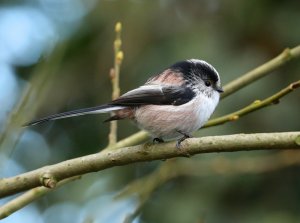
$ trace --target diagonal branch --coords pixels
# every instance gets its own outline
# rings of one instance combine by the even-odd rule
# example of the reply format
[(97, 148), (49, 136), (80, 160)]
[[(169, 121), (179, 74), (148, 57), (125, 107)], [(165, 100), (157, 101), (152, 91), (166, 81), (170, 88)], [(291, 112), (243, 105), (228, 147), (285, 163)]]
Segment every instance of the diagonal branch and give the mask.
[(300, 45), (297, 46), (291, 49), (287, 48), (280, 54), (276, 57), (269, 61), (254, 69), (250, 71), (238, 78), (234, 80), (224, 87), (224, 93), (222, 94), (222, 98), (224, 98), (230, 95), (240, 89), (266, 75), (278, 68), (282, 66), (291, 59), (296, 58), (300, 56)]
[(275, 94), (261, 101), (262, 100), (257, 100), (255, 101), (251, 104), (239, 110), (224, 116), (210, 120), (201, 128), (204, 128), (222, 124), (230, 121), (234, 121), (245, 115), (249, 113), (268, 106), (279, 103), (279, 99), (283, 97), (297, 88), (300, 87), (300, 80), (297, 81), (292, 83), (288, 86)]
[(222, 152), (245, 151), (253, 150), (296, 149), (300, 149), (300, 132), (286, 132), (282, 133), (269, 133), (247, 134), (242, 134), (222, 136), (212, 136), (208, 137), (187, 139), (183, 144), (182, 149), (176, 149), (174, 142), (153, 145), (148, 144), (122, 148), (111, 151), (110, 150), (100, 153), (85, 156), (69, 160), (56, 164), (37, 169), (14, 177), (0, 179), (0, 197), (3, 197), (36, 187), (41, 186), (55, 187), (56, 183), (67, 178), (93, 172), (95, 172), (115, 166), (119, 166), (139, 162), (166, 159), (189, 155), (189, 156), (202, 153)]

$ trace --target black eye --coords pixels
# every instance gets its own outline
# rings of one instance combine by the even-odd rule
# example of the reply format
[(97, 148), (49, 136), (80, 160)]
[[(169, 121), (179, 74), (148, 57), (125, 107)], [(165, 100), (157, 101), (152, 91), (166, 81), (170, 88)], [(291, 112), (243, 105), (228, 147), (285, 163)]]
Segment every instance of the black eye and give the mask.
[(212, 85), (211, 81), (207, 80), (204, 82), (207, 87), (208, 87)]

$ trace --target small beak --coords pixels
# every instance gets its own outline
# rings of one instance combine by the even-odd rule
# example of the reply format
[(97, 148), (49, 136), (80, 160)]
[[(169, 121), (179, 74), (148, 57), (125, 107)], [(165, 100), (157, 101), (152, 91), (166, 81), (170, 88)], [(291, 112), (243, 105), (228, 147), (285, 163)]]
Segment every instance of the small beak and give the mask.
[(220, 86), (216, 86), (215, 89), (217, 91), (220, 93), (223, 93), (224, 91), (222, 87)]

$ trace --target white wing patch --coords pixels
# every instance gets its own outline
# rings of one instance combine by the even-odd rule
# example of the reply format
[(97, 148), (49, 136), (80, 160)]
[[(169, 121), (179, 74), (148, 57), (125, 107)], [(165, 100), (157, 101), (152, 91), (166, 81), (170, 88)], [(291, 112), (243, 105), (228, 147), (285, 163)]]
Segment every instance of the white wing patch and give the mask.
[(152, 90), (153, 93), (157, 93), (158, 91), (163, 94), (162, 87), (163, 86), (157, 85), (144, 85), (132, 90), (122, 95), (121, 97), (132, 96), (145, 93), (149, 94)]

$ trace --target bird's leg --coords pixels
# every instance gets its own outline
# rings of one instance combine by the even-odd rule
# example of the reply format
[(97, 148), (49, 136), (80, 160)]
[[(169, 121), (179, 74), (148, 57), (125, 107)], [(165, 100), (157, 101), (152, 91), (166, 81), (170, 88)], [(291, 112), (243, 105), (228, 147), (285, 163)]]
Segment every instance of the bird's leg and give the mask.
[(193, 137), (190, 135), (190, 134), (182, 132), (183, 131), (178, 130), (176, 131), (184, 136), (180, 138), (179, 138), (176, 143), (176, 148), (179, 149), (180, 149), (181, 145), (181, 141), (182, 143), (185, 139)]
[(165, 141), (161, 138), (157, 138), (159, 137), (153, 139), (153, 143), (157, 143), (155, 142), (159, 143), (163, 143)]

